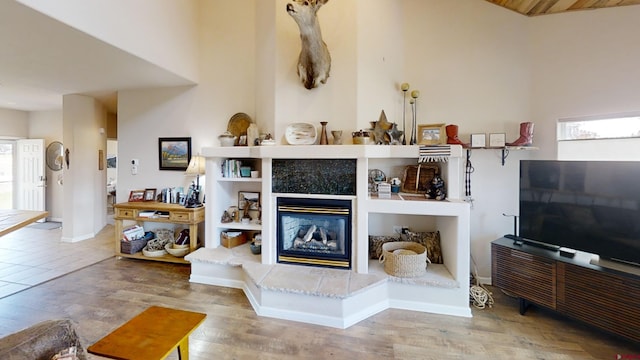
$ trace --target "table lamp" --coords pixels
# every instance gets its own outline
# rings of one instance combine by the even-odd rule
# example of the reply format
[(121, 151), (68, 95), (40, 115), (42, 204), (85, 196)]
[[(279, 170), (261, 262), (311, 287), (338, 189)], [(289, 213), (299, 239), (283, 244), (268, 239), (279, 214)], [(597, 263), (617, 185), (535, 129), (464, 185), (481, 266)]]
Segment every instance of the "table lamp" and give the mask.
[(205, 158), (199, 155), (197, 155), (192, 157), (189, 163), (185, 173), (186, 176), (196, 176), (195, 184), (192, 182), (191, 188), (192, 190), (191, 195), (186, 201), (185, 207), (190, 208), (194, 208), (203, 206), (199, 198), (200, 189), (199, 180), (200, 175), (205, 175)]

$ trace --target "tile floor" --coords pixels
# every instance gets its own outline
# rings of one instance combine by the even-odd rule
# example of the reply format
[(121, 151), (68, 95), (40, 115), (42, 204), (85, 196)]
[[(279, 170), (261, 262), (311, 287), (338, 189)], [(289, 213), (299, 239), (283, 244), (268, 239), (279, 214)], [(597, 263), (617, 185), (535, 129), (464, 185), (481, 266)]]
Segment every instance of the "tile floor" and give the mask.
[(114, 246), (113, 242), (114, 230), (113, 225), (108, 225), (93, 238), (74, 243), (61, 242), (62, 229), (43, 229), (30, 225), (0, 238), (0, 298), (5, 297), (60, 276), (114, 256)]

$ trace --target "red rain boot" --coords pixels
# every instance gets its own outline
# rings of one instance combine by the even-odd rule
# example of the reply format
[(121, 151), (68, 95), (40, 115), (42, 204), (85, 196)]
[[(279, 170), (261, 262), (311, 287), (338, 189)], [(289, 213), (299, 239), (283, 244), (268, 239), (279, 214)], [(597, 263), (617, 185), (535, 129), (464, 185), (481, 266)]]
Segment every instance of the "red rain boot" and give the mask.
[(456, 125), (447, 125), (446, 128), (447, 140), (447, 144), (456, 144), (461, 145), (466, 148), (469, 145), (464, 143), (458, 138), (458, 126)]
[(520, 124), (520, 136), (515, 142), (505, 144), (508, 146), (531, 146), (532, 144), (533, 137), (534, 123), (530, 122), (524, 122)]

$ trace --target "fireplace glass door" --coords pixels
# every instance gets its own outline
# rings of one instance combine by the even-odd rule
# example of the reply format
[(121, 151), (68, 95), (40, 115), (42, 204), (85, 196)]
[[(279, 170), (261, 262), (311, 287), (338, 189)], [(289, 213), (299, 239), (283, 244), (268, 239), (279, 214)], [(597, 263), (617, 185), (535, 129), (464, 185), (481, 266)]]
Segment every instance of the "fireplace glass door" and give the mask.
[(351, 269), (351, 241), (352, 233), (351, 200), (287, 198), (277, 198), (277, 239), (278, 263), (285, 263)]

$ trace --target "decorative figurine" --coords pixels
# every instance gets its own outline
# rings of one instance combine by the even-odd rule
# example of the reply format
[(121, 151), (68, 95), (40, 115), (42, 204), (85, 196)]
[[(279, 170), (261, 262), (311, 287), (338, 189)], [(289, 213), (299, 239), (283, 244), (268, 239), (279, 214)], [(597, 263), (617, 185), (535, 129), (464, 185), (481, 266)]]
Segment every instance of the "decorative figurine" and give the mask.
[(532, 146), (533, 137), (534, 123), (530, 122), (524, 122), (520, 124), (520, 137), (513, 142), (505, 144), (508, 146)]
[(221, 218), (221, 223), (228, 223), (233, 222), (233, 218), (232, 217), (229, 213), (229, 212), (225, 210)]
[(425, 196), (429, 199), (440, 200), (444, 200), (446, 197), (445, 181), (438, 175), (435, 175), (431, 182), (430, 186), (427, 190)]

